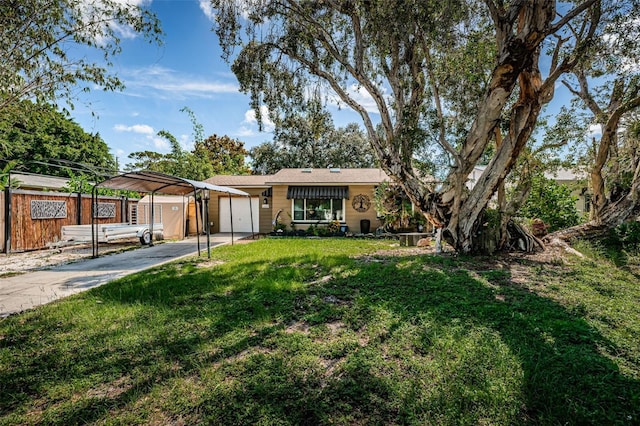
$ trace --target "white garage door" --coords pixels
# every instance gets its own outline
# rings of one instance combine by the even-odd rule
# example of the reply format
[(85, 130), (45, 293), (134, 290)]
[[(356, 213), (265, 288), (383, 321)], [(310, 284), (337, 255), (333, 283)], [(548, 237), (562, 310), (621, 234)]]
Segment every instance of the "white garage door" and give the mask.
[[(251, 197), (251, 203), (253, 212), (251, 213), (249, 205), (249, 200), (245, 197), (231, 197), (231, 203), (233, 218), (233, 232), (252, 232), (251, 223), (251, 214), (253, 214), (253, 229), (255, 233), (259, 232), (259, 197)], [(219, 198), (219, 218), (220, 232), (231, 232), (231, 219), (229, 198), (224, 196)]]

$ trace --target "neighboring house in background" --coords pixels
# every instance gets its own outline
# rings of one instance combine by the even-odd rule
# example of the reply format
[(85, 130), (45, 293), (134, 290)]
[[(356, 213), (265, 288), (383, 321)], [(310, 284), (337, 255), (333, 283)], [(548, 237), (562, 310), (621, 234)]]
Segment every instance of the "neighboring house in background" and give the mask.
[[(553, 180), (560, 184), (567, 186), (572, 190), (572, 196), (577, 197), (576, 208), (580, 215), (588, 215), (591, 204), (591, 194), (588, 189), (587, 182), (588, 177), (586, 173), (577, 173), (568, 169), (561, 168), (554, 172), (544, 172), (545, 178)], [(475, 166), (467, 182), (467, 187), (472, 188), (485, 170), (487, 166)]]
[(10, 179), (12, 183), (12, 187), (24, 190), (51, 191), (57, 191), (67, 186), (69, 182), (68, 178), (50, 176), (25, 173), (21, 173), (11, 172)]
[(232, 221), (234, 232), (252, 232), (251, 218), (254, 232), (267, 233), (272, 232), (275, 218), (279, 211), (278, 220), (289, 228), (292, 222), (297, 229), (305, 229), (313, 224), (325, 224), (335, 220), (346, 226), (353, 232), (362, 232), (361, 221), (369, 221), (371, 231), (379, 226), (373, 204), (374, 190), (381, 182), (390, 180), (383, 170), (376, 168), (365, 169), (315, 168), (305, 169), (283, 169), (272, 175), (252, 176), (237, 176), (221, 175), (206, 179), (208, 183), (236, 188), (251, 194), (251, 208), (245, 198), (213, 195), (209, 205), (209, 216), (211, 224), (211, 232), (230, 232)]

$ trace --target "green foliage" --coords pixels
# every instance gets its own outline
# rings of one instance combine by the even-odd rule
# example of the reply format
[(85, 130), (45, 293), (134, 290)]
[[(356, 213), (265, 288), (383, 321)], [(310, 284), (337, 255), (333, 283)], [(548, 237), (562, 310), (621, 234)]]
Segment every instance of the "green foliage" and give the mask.
[(401, 424), (405, 425), (630, 424), (640, 423), (640, 322), (637, 279), (632, 273), (604, 262), (570, 260), (558, 263), (486, 258), (481, 260), (423, 255), (395, 248), (387, 241), (334, 239), (326, 240), (263, 239), (253, 243), (220, 247), (212, 251), (213, 261), (192, 257), (121, 279), (77, 296), (0, 320), (0, 424), (75, 424), (82, 423), (141, 424), (170, 423), (176, 419), (191, 424)]
[(191, 152), (183, 150), (179, 145), (176, 138), (167, 131), (159, 131), (158, 135), (166, 138), (171, 141), (174, 149), (169, 154), (163, 154), (151, 151), (135, 152), (129, 154), (128, 158), (137, 160), (124, 166), (126, 170), (149, 170), (163, 173), (183, 178), (201, 181), (213, 176), (213, 170), (210, 164), (206, 159)]
[[(241, 90), (249, 94), (253, 109), (266, 105), (272, 119), (277, 125), (306, 111), (318, 99), (308, 92), (332, 89), (323, 100), (325, 106), (335, 100), (352, 109), (360, 117), (382, 167), (394, 178), (402, 181), (412, 200), (447, 228), (446, 237), (459, 251), (471, 251), (473, 236), (482, 214), (532, 136), (541, 110), (554, 97), (553, 89), (582, 59), (591, 44), (609, 27), (636, 30), (637, 16), (618, 12), (613, 2), (567, 2), (556, 15), (554, 3), (451, 1), (284, 1), (237, 2), (224, 0), (211, 0), (216, 16), (216, 32), (226, 57), (233, 60), (232, 69), (239, 81)], [(491, 166), (485, 178), (468, 191), (466, 177), (480, 160)], [(499, 122), (510, 130), (499, 150), (488, 148)], [(416, 173), (416, 169), (434, 172), (443, 183), (434, 189), (429, 181)], [(624, 12), (638, 9), (634, 2), (624, 2)], [(544, 47), (552, 50), (547, 57), (540, 52)], [(522, 109), (524, 104), (536, 107)]]
[(571, 194), (571, 189), (565, 185), (560, 184), (551, 179), (539, 175), (532, 178), (532, 187), (528, 198), (519, 211), (520, 216), (532, 219), (539, 218), (547, 225), (550, 232), (576, 225), (580, 222), (580, 216), (576, 208), (576, 204), (577, 198)]
[[(282, 7), (280, 3), (270, 1), (239, 8), (232, 2), (220, 0), (211, 2), (217, 13), (216, 32), (227, 56), (235, 55), (232, 68), (240, 83), (240, 88), (251, 95), (251, 106), (257, 111), (266, 104), (277, 132), (283, 129), (292, 136), (289, 142), (276, 135), (274, 142), (252, 151), (256, 173), (270, 173), (282, 167), (278, 159), (291, 147), (304, 142), (304, 156), (289, 156), (300, 167), (368, 167), (376, 161), (383, 161), (382, 152), (391, 152), (411, 163), (415, 157), (430, 171), (450, 162), (441, 143), (444, 138), (455, 145), (462, 137), (473, 118), (469, 115), (485, 90), (495, 53), (493, 39), (487, 29), (486, 10), (463, 2), (353, 2), (345, 5), (323, 2), (306, 3), (292, 2), (291, 7)], [(380, 144), (377, 159), (366, 142), (356, 144), (357, 152), (336, 148), (337, 159), (325, 159), (322, 154), (331, 148), (333, 138), (318, 141), (316, 130), (327, 126), (322, 108), (329, 100), (354, 109), (362, 119), (370, 141)], [(444, 120), (433, 107), (432, 85), (436, 86), (441, 98), (446, 104)], [(324, 87), (331, 87), (335, 93), (323, 98), (319, 95)], [(447, 129), (440, 127), (445, 122), (456, 122)], [(461, 71), (469, 75), (468, 79), (460, 78)], [(274, 25), (262, 27), (266, 19)], [(386, 93), (385, 87), (394, 88)], [(380, 121), (378, 129), (373, 123)]]
[(373, 203), (377, 215), (381, 220), (383, 228), (388, 231), (395, 232), (403, 228), (408, 228), (413, 225), (424, 224), (424, 217), (420, 214), (414, 214), (410, 200), (399, 186), (387, 182), (383, 182), (375, 188)]
[(0, 171), (0, 190), (4, 190), (9, 183), (13, 189), (18, 187), (20, 182), (13, 179), (10, 180), (10, 174), (12, 170), (15, 166), (20, 163), (16, 160), (6, 161), (4, 165)]
[(76, 193), (91, 194), (95, 183), (90, 178), (83, 174), (72, 174), (72, 175), (66, 185), (62, 189), (62, 191)]
[(352, 123), (343, 128), (335, 128), (332, 119), (328, 113), (316, 110), (315, 113), (310, 112), (283, 120), (280, 125), (276, 128), (273, 142), (266, 142), (250, 149), (251, 165), (254, 174), (273, 174), (283, 168), (325, 168), (329, 167), (348, 168), (367, 168), (376, 166), (375, 155), (366, 137), (358, 125)]
[[(143, 3), (108, 0), (81, 2), (70, 0), (49, 1), (45, 0), (0, 1), (0, 93), (0, 111), (22, 99), (33, 99), (56, 102), (63, 97), (70, 101), (79, 90), (88, 91), (94, 84), (106, 90), (122, 89), (124, 84), (115, 76), (109, 73), (112, 58), (121, 51), (121, 38), (141, 35), (158, 43), (161, 32), (159, 22)], [(98, 64), (89, 59), (93, 55), (86, 55), (87, 46), (103, 57), (104, 63)]]
[(194, 148), (190, 151), (183, 149), (176, 137), (168, 131), (164, 130), (159, 131), (158, 135), (168, 140), (171, 147), (171, 153), (163, 154), (152, 151), (131, 152), (128, 157), (136, 161), (126, 165), (125, 170), (151, 170), (189, 179), (202, 181), (216, 174), (245, 174), (250, 172), (244, 163), (245, 156), (249, 153), (244, 149), (244, 142), (224, 136), (213, 135), (205, 139), (203, 126), (198, 122), (194, 113), (189, 108), (185, 107), (179, 111), (187, 113), (193, 125)]
[(52, 159), (81, 164), (88, 167), (95, 166), (100, 169), (107, 169), (115, 171), (115, 161), (109, 150), (108, 146), (99, 135), (86, 133), (80, 126), (50, 105), (32, 103), (31, 101), (22, 101), (11, 105), (5, 108), (0, 115), (0, 146), (4, 147), (4, 158), (8, 160), (15, 160), (22, 163), (21, 170), (41, 174), (66, 177), (68, 172), (62, 168), (36, 162), (48, 163)]
[(327, 226), (327, 230), (329, 234), (335, 234), (339, 232), (340, 231), (340, 227), (341, 225), (339, 220), (332, 220)]
[(623, 250), (636, 252), (640, 251), (640, 223), (634, 220), (619, 225), (611, 230), (609, 237), (607, 240), (607, 244)]
[[(66, 185), (60, 189), (64, 192), (92, 194), (95, 183), (95, 176), (80, 173), (78, 174), (69, 171), (69, 179)], [(139, 192), (116, 190), (108, 188), (98, 187), (97, 190), (97, 195), (110, 196), (123, 196), (134, 199), (138, 198), (142, 198)]]
[(250, 154), (244, 147), (244, 143), (237, 139), (233, 139), (228, 136), (219, 136), (215, 134), (201, 141), (196, 141), (193, 153), (195, 156), (206, 158), (209, 162), (212, 168), (212, 173), (216, 175), (223, 174), (240, 175), (247, 174), (251, 171), (245, 163), (245, 157)]
[(287, 225), (286, 224), (279, 221), (276, 221), (273, 226), (273, 230), (274, 232), (278, 232), (285, 231), (287, 227)]

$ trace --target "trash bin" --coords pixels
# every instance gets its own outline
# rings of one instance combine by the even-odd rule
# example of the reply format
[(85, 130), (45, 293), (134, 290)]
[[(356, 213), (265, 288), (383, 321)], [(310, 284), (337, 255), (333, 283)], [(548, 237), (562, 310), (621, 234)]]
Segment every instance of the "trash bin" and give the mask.
[(368, 219), (364, 219), (360, 220), (360, 225), (361, 233), (366, 234), (370, 232), (370, 220)]

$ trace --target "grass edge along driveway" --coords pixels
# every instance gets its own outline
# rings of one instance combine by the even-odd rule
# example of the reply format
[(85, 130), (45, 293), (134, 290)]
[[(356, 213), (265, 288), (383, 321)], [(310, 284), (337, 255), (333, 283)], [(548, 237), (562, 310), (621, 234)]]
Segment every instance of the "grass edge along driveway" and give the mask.
[(640, 325), (638, 276), (610, 263), (553, 259), (542, 262), (524, 258), (468, 258), (438, 257), (398, 247), (387, 241), (349, 240), (268, 239), (249, 244), (223, 247), (213, 251), (214, 259), (191, 258), (118, 280), (95, 290), (0, 321), (0, 424), (452, 424), (637, 424), (640, 420)]

